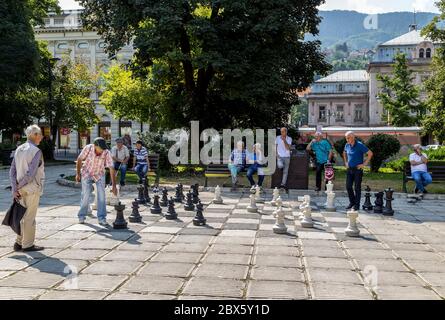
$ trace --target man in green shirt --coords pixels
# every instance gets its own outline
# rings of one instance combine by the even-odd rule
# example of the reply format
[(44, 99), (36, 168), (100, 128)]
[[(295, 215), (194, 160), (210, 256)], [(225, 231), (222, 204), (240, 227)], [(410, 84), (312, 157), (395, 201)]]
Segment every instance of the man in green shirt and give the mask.
[(316, 132), (315, 137), (310, 143), (307, 147), (307, 151), (314, 151), (316, 158), (316, 191), (321, 191), (322, 175), (324, 168), (325, 164), (331, 160), (333, 155), (332, 146), (328, 140), (323, 138), (323, 134), (320, 132)]

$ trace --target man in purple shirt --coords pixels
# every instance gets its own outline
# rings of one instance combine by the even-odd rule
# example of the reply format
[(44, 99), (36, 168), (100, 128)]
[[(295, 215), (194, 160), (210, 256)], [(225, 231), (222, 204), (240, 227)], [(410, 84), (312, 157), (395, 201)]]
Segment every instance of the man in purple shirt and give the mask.
[(45, 248), (34, 245), (36, 224), (35, 220), (37, 211), (39, 205), (40, 197), (43, 191), (44, 175), (44, 169), (43, 156), (41, 150), (37, 147), (43, 138), (41, 130), (37, 125), (31, 125), (25, 131), (28, 141), (21, 145), (16, 149), (10, 170), (10, 178), (12, 189), (12, 193), (14, 200), (20, 202), (21, 205), (27, 208), (24, 216), (20, 223), (21, 225), (21, 235), (18, 236), (14, 245), (14, 251), (39, 251)]

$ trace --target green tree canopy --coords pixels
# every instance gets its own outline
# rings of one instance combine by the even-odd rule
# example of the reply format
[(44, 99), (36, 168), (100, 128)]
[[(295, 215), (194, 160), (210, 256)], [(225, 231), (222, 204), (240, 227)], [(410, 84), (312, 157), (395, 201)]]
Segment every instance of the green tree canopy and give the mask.
[[(431, 67), (432, 73), (431, 77), (425, 82), (425, 87), (427, 95), (427, 99), (426, 103), (429, 112), (426, 116), (423, 122), (424, 132), (428, 134), (432, 134), (441, 144), (445, 143), (445, 51), (443, 47), (436, 47), (435, 53)], [(429, 25), (426, 26), (422, 31), (422, 35), (423, 35), (433, 40), (432, 41), (440, 43), (445, 43), (445, 31), (441, 26), (445, 21), (445, 1), (443, 0), (436, 3), (440, 11), (440, 15), (436, 16)]]
[(277, 126), (286, 122), (292, 105), (297, 104), (299, 98), (291, 92), (308, 88), (316, 73), (325, 74), (329, 68), (320, 49), (320, 43), (316, 41), (304, 41), (305, 34), (317, 34), (320, 20), (317, 8), (324, 0), (280, 0), (276, 1), (216, 0), (119, 1), (81, 0), (80, 4), (85, 8), (84, 17), (86, 25), (95, 29), (107, 40), (109, 53), (113, 54), (132, 40), (137, 51), (132, 66), (137, 76), (150, 82), (150, 87), (161, 93), (161, 102), (167, 126), (185, 126), (192, 120), (199, 120), (208, 127), (223, 128), (229, 126), (248, 127), (252, 126), (265, 127)]
[(389, 114), (390, 124), (396, 126), (402, 127), (407, 126), (419, 125), (421, 120), (425, 113), (425, 105), (419, 100), (420, 88), (413, 83), (413, 71), (408, 68), (407, 60), (405, 54), (398, 53), (395, 58), (392, 75), (384, 75), (378, 74), (377, 79), (382, 82), (383, 91), (378, 96), (384, 108)]

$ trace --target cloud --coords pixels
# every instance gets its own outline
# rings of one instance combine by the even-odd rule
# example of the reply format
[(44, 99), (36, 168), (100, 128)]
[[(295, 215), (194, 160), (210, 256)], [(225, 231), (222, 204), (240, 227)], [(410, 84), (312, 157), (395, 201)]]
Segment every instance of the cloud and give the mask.
[(438, 12), (438, 9), (436, 5), (435, 6), (435, 1), (431, 0), (415, 0), (413, 4), (413, 8), (417, 11), (422, 12)]
[(359, 12), (371, 14), (400, 11), (408, 11), (412, 12), (415, 8), (418, 11), (435, 12), (439, 12), (435, 4), (436, 0), (326, 0), (325, 4), (319, 7), (322, 10), (333, 10), (337, 9), (344, 10), (354, 10)]

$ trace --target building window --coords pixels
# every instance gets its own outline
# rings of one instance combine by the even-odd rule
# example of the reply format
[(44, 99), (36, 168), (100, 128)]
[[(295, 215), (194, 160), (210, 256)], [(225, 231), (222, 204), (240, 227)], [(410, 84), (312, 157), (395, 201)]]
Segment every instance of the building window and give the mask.
[(432, 54), (431, 48), (427, 48), (426, 51), (426, 58), (431, 58), (431, 52)]
[(326, 121), (326, 106), (319, 106), (319, 121)]
[(425, 57), (425, 51), (422, 47), (419, 51), (419, 58), (421, 58), (421, 59)]
[(339, 84), (338, 86), (338, 90), (339, 92), (343, 92), (343, 84)]
[(86, 131), (79, 131), (78, 134), (78, 143), (79, 149), (83, 149), (86, 145), (90, 144), (90, 131), (88, 130), (84, 130)]
[(357, 121), (363, 121), (363, 105), (355, 105), (355, 115), (354, 120)]
[(45, 26), (49, 26), (50, 24), (50, 19), (49, 18), (45, 18), (44, 20), (44, 24)]
[(79, 49), (87, 49), (89, 48), (89, 44), (86, 42), (81, 42), (83, 43), (79, 43), (78, 46)]
[(104, 138), (106, 142), (110, 145), (111, 145), (111, 122), (109, 121), (102, 121), (104, 122), (100, 122), (98, 126), (98, 135), (103, 138)]
[(105, 48), (106, 47), (106, 43), (104, 42), (99, 42), (98, 47), (101, 48)]
[(68, 48), (68, 44), (66, 43), (62, 43), (58, 44), (57, 48), (60, 49), (67, 49)]
[(344, 121), (344, 106), (342, 105), (337, 105), (336, 108), (336, 121)]
[(54, 21), (54, 25), (59, 26), (65, 25), (64, 24), (65, 19), (61, 18), (55, 18)]
[(69, 149), (70, 139), (70, 133), (71, 133), (69, 128), (60, 128), (59, 131), (59, 149)]

